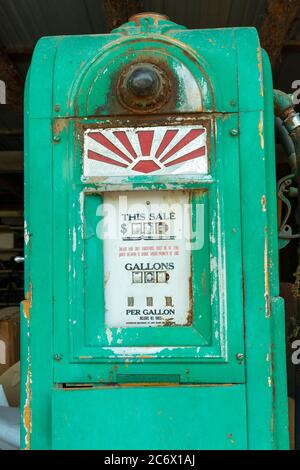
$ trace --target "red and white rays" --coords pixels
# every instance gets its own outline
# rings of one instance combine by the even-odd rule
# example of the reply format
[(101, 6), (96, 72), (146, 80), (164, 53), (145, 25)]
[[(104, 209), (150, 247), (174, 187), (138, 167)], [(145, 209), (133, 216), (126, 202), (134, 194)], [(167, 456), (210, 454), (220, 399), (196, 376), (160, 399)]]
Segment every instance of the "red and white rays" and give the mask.
[(207, 173), (207, 160), (206, 129), (202, 126), (160, 126), (158, 127), (136, 128), (122, 128), (100, 129), (95, 130), (89, 129), (85, 132), (84, 141), (84, 176), (122, 176), (136, 174), (180, 174)]

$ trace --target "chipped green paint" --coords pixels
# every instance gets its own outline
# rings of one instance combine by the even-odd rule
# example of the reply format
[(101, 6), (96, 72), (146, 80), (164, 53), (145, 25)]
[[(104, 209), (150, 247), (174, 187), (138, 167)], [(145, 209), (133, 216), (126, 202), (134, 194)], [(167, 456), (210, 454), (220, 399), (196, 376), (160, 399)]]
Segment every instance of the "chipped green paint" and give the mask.
[[(22, 447), (34, 449), (73, 448), (147, 448), (283, 449), (288, 447), (286, 401), (283, 306), (278, 294), (278, 273), (272, 89), (271, 74), (267, 56), (260, 48), (256, 31), (251, 28), (191, 31), (168, 21), (142, 18), (139, 24), (132, 21), (107, 35), (42, 38), (36, 46), (26, 84), (25, 158), (26, 266), (25, 290), (32, 286), (30, 313), (22, 324), (22, 399), (25, 423), (22, 429)], [(193, 252), (190, 291), (193, 307), (187, 326), (147, 328), (108, 328), (105, 324), (103, 253), (103, 241), (96, 236), (96, 228), (101, 221), (98, 210), (107, 191), (140, 191), (159, 190), (163, 201), (164, 191), (188, 190), (192, 204), (191, 224), (194, 228), (196, 204), (204, 206), (204, 245)], [(191, 124), (208, 125), (209, 174), (83, 178), (82, 158), (84, 130), (89, 128), (134, 127)], [(172, 86), (171, 99), (156, 113), (135, 113), (121, 106), (115, 88), (122, 66), (136, 60), (153, 61), (169, 73)], [(145, 441), (136, 435), (142, 427), (149, 439)], [(119, 430), (124, 428), (128, 430), (125, 437)]]

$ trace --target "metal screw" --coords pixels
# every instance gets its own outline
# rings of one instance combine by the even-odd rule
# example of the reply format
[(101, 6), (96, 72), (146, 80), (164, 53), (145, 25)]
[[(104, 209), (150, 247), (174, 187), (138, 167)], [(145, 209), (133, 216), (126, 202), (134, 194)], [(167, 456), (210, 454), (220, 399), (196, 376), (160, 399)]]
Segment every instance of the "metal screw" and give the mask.
[(60, 110), (60, 105), (56, 104), (54, 108), (55, 112), (59, 112)]
[(232, 129), (230, 132), (231, 135), (233, 136), (237, 136), (239, 133), (240, 132), (236, 129)]
[(241, 361), (244, 360), (244, 354), (240, 353), (237, 353), (236, 356), (237, 360)]
[(230, 102), (230, 104), (233, 108), (234, 107), (236, 106), (236, 102), (233, 98)]
[(55, 362), (56, 361), (60, 361), (62, 357), (61, 356), (60, 354), (55, 354), (54, 357)]
[(61, 139), (59, 134), (54, 134), (53, 139), (53, 141), (57, 142), (61, 141), (59, 140)]

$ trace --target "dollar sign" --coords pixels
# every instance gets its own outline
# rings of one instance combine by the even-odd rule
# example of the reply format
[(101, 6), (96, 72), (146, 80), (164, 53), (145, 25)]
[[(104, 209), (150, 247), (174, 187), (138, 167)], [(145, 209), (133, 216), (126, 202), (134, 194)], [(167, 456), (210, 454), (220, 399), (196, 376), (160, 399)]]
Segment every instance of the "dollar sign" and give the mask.
[(121, 226), (121, 233), (124, 235), (127, 231), (126, 225), (124, 222)]

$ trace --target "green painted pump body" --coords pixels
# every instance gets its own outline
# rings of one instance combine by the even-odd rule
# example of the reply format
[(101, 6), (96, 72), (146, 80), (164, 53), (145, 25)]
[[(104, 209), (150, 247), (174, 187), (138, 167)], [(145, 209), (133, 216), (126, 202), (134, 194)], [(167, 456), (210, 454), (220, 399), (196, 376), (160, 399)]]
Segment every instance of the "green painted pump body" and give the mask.
[[(268, 57), (260, 47), (256, 30), (251, 28), (208, 30), (188, 30), (167, 20), (149, 18), (128, 23), (106, 35), (42, 38), (36, 46), (27, 80), (25, 99), (25, 240), (26, 298), (22, 305), (22, 448), (38, 449), (287, 449), (288, 444), (283, 302), (278, 293), (278, 250), (277, 241), (272, 78)], [(159, 305), (142, 310), (133, 308), (135, 292), (153, 303), (158, 287), (144, 284), (126, 287), (131, 271), (154, 269), (146, 255), (149, 239), (130, 245), (130, 240), (117, 247), (128, 262), (123, 274), (124, 258), (116, 256), (115, 244), (99, 235), (105, 218), (100, 210), (106, 201), (114, 203), (120, 195), (148, 204), (177, 201), (180, 207), (189, 200), (188, 218), (195, 245), (189, 252), (170, 241), (155, 240), (153, 250), (172, 250), (160, 253), (163, 268), (170, 269), (180, 260), (181, 277), (172, 293), (179, 298), (175, 322), (158, 316), (162, 311), (172, 316), (175, 310)], [(120, 96), (121, 78), (127, 75), (130, 65), (149, 64), (163, 73), (163, 91), (155, 104), (150, 100), (145, 108), (124, 95)], [(165, 135), (168, 140), (180, 133), (194, 132), (201, 141), (202, 157), (184, 154), (173, 164), (157, 150), (152, 158), (146, 148), (150, 137)], [(149, 138), (140, 142), (142, 156), (130, 148), (127, 137), (140, 133)], [(170, 279), (161, 287), (168, 306), (172, 305), (169, 288), (175, 275), (170, 271)], [(139, 165), (129, 171), (133, 159), (140, 159)], [(119, 147), (112, 139), (112, 132), (119, 136)], [(197, 225), (196, 208), (200, 207), (200, 226)]]

